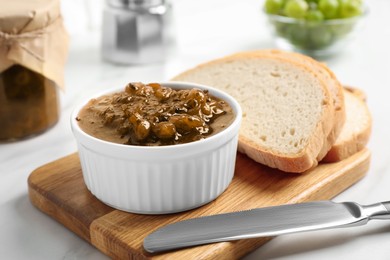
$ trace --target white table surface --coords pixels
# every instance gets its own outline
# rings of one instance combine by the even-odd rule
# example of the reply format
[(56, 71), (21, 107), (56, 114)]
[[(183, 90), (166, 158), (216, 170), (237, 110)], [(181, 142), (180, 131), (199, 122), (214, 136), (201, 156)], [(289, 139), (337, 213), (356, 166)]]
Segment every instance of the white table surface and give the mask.
[[(30, 203), (27, 192), (27, 178), (34, 169), (42, 165), (77, 151), (69, 123), (70, 113), (76, 104), (95, 92), (108, 88), (125, 85), (128, 81), (161, 81), (166, 80), (178, 73), (201, 62), (242, 50), (268, 48), (274, 47), (260, 11), (262, 1), (250, 0), (200, 0), (196, 1), (184, 0), (174, 2), (177, 25), (178, 48), (176, 54), (163, 64), (122, 67), (103, 62), (100, 56), (100, 12), (102, 1), (83, 0), (85, 1), (67, 0), (63, 2), (63, 14), (72, 38), (68, 62), (65, 69), (66, 79), (66, 90), (61, 97), (62, 114), (59, 122), (54, 128), (34, 138), (18, 142), (0, 145), (0, 259), (106, 259), (106, 256), (57, 222), (38, 210)], [(370, 169), (365, 178), (335, 198), (334, 201), (354, 201), (364, 204), (374, 203), (379, 201), (390, 200), (390, 97), (390, 0), (372, 0), (367, 3), (370, 8), (370, 14), (359, 36), (350, 47), (336, 57), (326, 61), (343, 83), (359, 87), (367, 93), (369, 106), (373, 117), (373, 129), (369, 147), (372, 152), (372, 159)], [(277, 237), (251, 254), (245, 259), (267, 259), (271, 258), (294, 259), (390, 259), (390, 221), (372, 221), (368, 225), (354, 228), (312, 232)]]

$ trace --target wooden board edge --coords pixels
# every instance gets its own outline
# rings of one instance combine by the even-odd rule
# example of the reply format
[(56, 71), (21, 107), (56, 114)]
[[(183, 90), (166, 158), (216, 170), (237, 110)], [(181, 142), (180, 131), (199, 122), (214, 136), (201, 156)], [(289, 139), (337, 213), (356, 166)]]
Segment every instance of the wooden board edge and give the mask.
[[(91, 222), (90, 228), (91, 244), (98, 249), (103, 253), (108, 256), (112, 259), (138, 259), (142, 260), (151, 259), (148, 257), (146, 257), (132, 248), (128, 246), (120, 240), (115, 238), (103, 229), (102, 229), (96, 224), (99, 220)], [(109, 250), (114, 244), (115, 246), (115, 250)], [(112, 242), (115, 241), (115, 243)]]
[[(308, 201), (324, 200), (328, 200), (333, 198), (353, 185), (363, 178), (369, 170), (371, 156), (371, 152), (367, 148), (344, 160), (350, 160), (354, 162), (350, 164), (349, 163), (349, 167), (337, 172), (337, 174), (330, 175), (326, 182), (322, 185), (320, 189), (313, 187), (294, 199), (291, 203), (296, 203)], [(335, 162), (336, 165), (339, 162)]]
[[(265, 237), (224, 242), (220, 242), (217, 247), (216, 244), (211, 244), (168, 252), (160, 254), (150, 254), (142, 249), (138, 250), (130, 247), (125, 243), (108, 235), (104, 230), (100, 230), (99, 226), (92, 223), (91, 226), (91, 244), (112, 259), (121, 259), (144, 260), (150, 259), (157, 260), (184, 259), (211, 259), (215, 260), (238, 259), (257, 249), (262, 245), (271, 240), (274, 237)], [(115, 250), (112, 250), (112, 245), (115, 244)]]
[[(63, 176), (55, 176), (58, 172), (57, 169), (63, 167), (72, 167), (68, 172), (72, 174), (67, 174), (66, 181), (76, 181), (73, 169), (77, 169), (80, 167), (78, 163), (78, 155), (76, 152), (48, 163), (33, 170), (30, 174), (27, 181), (28, 191), (28, 195), (32, 205), (58, 222), (91, 244), (90, 233), (90, 225), (92, 221), (84, 219), (83, 222), (83, 214), (81, 214), (75, 210), (60, 198), (56, 197), (56, 185), (48, 189), (47, 184), (54, 179), (64, 181)], [(110, 212), (116, 210), (105, 205), (105, 207), (109, 208)], [(58, 166), (58, 161), (61, 164)], [(77, 160), (75, 164), (73, 162)]]
[(89, 227), (85, 227), (78, 219), (56, 204), (50, 200), (40, 193), (39, 189), (37, 189), (35, 185), (29, 182), (28, 185), (28, 192), (29, 198), (32, 204), (38, 209), (44, 213), (48, 215), (53, 219), (60, 223), (65, 227), (73, 232), (77, 235), (85, 240), (91, 244), (90, 236), (90, 232)]

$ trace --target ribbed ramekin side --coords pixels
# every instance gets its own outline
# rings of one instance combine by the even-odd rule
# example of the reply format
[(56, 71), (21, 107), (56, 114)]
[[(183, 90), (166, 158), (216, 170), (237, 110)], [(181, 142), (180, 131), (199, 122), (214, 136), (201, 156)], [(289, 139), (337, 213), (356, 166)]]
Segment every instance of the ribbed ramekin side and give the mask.
[(109, 205), (122, 210), (139, 213), (152, 214), (173, 213), (197, 207), (212, 201), (226, 189), (233, 177), (237, 143), (236, 136), (218, 148), (179, 160), (173, 160), (162, 162), (125, 160), (107, 156), (79, 144), (79, 151), (84, 179), (89, 190), (99, 199)]

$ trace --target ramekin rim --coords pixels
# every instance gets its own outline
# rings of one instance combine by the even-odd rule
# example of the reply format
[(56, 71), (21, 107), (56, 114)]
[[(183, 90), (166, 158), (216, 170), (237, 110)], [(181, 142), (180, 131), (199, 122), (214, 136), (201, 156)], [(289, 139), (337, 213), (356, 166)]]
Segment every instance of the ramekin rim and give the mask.
[(169, 85), (186, 86), (189, 88), (197, 88), (210, 90), (213, 95), (217, 94), (216, 96), (221, 98), (229, 103), (235, 113), (235, 118), (231, 124), (220, 132), (216, 134), (201, 140), (182, 144), (159, 146), (141, 146), (120, 144), (103, 140), (92, 136), (86, 133), (82, 130), (77, 122), (76, 118), (82, 107), (86, 105), (89, 100), (105, 95), (123, 90), (123, 87), (119, 88), (117, 87), (108, 89), (97, 93), (77, 104), (72, 111), (70, 120), (72, 130), (77, 141), (80, 141), (75, 132), (83, 136), (93, 142), (97, 142), (102, 145), (106, 145), (118, 149), (123, 149), (130, 150), (128, 149), (143, 151), (148, 150), (152, 150), (156, 152), (161, 151), (167, 151), (173, 150), (188, 149), (191, 147), (195, 148), (199, 146), (204, 146), (210, 143), (213, 143), (215, 139), (218, 139), (231, 133), (234, 129), (240, 125), (242, 118), (242, 110), (240, 105), (237, 100), (227, 93), (211, 86), (189, 82), (181, 81), (151, 81), (148, 83), (158, 83), (164, 85)]

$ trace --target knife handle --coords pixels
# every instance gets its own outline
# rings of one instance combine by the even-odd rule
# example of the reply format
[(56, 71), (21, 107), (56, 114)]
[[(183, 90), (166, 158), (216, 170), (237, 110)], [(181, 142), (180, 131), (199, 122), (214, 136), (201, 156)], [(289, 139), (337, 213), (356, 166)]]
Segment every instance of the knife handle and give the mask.
[(390, 219), (390, 201), (387, 201), (379, 203), (363, 206), (363, 210), (370, 220), (371, 219)]
[(381, 202), (384, 207), (385, 207), (389, 214), (390, 214), (390, 201), (385, 201), (387, 202)]
[(379, 206), (376, 211), (371, 217), (373, 219), (390, 219), (390, 201), (387, 201), (376, 204), (373, 205), (371, 205), (375, 207), (376, 205)]

